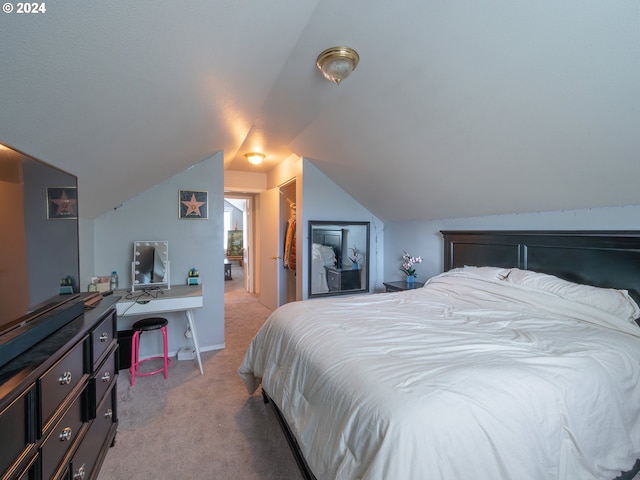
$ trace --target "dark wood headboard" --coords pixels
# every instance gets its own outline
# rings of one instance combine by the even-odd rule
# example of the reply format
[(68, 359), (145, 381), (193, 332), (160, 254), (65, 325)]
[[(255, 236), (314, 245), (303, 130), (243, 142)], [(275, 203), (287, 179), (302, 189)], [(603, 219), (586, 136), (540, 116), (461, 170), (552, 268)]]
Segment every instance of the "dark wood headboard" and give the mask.
[(483, 266), (514, 267), (546, 273), (571, 281), (595, 286), (628, 290), (636, 301), (640, 301), (640, 231), (441, 231), (444, 238), (444, 270), (465, 266)]

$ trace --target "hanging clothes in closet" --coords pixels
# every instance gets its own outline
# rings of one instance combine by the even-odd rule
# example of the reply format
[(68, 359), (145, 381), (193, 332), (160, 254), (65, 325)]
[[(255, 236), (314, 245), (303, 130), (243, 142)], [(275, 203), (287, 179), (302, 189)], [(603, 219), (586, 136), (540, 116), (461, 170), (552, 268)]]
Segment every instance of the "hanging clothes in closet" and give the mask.
[(285, 236), (283, 263), (285, 268), (295, 271), (296, 269), (296, 227), (295, 204), (292, 204), (293, 213), (291, 217), (288, 221)]

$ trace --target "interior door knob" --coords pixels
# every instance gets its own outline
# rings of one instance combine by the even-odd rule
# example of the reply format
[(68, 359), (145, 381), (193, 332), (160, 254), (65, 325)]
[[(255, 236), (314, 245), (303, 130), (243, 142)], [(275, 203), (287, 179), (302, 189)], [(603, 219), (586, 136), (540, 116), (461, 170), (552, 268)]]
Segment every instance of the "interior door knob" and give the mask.
[(272, 259), (280, 259), (284, 258), (280, 255), (278, 256), (273, 256)]

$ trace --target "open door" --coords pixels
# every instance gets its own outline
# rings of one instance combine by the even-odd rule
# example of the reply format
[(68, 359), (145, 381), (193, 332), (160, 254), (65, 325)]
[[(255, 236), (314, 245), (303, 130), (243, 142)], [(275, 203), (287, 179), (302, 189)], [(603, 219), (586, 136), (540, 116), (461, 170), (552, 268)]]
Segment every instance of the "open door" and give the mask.
[(280, 188), (273, 188), (260, 194), (260, 212), (259, 217), (260, 239), (260, 302), (271, 310), (275, 310), (280, 304), (279, 287), (283, 270), (282, 257), (283, 231), (280, 227), (281, 223), (280, 206)]
[[(260, 235), (260, 294), (261, 302), (270, 309), (274, 309), (288, 302), (296, 300), (297, 282), (296, 284), (297, 264), (295, 260), (295, 249), (288, 248), (289, 257), (285, 266), (285, 237), (289, 222), (292, 218), (292, 212), (295, 212), (295, 200), (296, 190), (295, 181), (291, 181), (276, 188), (271, 189), (260, 194), (260, 211), (259, 215)], [(294, 245), (296, 244), (294, 235)]]

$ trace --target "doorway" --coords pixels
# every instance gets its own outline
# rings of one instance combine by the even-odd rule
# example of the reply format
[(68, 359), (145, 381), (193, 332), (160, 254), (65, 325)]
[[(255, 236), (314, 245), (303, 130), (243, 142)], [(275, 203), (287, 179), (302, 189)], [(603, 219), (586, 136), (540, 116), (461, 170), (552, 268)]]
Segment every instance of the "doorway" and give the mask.
[(233, 194), (225, 194), (224, 201), (224, 230), (223, 234), (224, 244), (225, 274), (225, 294), (229, 289), (241, 288), (247, 292), (254, 293), (255, 289), (255, 284), (253, 270), (253, 237), (252, 212), (254, 201), (253, 197), (249, 195)]

